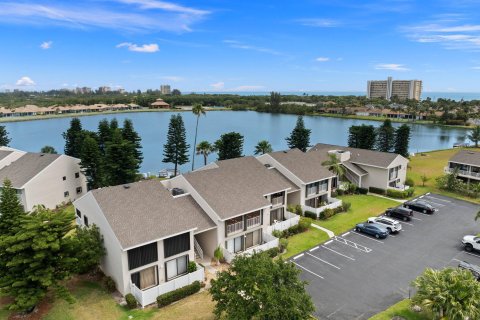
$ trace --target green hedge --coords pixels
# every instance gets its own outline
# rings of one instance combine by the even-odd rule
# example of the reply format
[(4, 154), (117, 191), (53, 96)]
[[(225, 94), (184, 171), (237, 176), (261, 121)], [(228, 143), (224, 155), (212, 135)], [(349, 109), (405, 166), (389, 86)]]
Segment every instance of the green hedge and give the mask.
[(403, 199), (408, 198), (412, 196), (414, 192), (414, 188), (409, 188), (409, 189), (404, 191), (392, 189), (388, 189), (387, 192), (387, 196), (394, 198)]
[(368, 193), (368, 189), (366, 188), (358, 187), (357, 189), (357, 193), (360, 194), (366, 194)]
[(133, 309), (137, 307), (137, 301), (133, 294), (129, 293), (125, 296), (125, 298), (127, 306), (129, 309)]
[(369, 188), (369, 192), (383, 195), (386, 195), (386, 190), (381, 188), (371, 187)]
[(159, 308), (166, 306), (174, 302), (184, 298), (197, 292), (200, 291), (201, 285), (199, 281), (196, 281), (191, 284), (173, 291), (164, 294), (157, 297), (157, 304)]
[(317, 214), (313, 212), (309, 211), (305, 211), (304, 214), (305, 217), (310, 218), (314, 220), (318, 219), (317, 218)]

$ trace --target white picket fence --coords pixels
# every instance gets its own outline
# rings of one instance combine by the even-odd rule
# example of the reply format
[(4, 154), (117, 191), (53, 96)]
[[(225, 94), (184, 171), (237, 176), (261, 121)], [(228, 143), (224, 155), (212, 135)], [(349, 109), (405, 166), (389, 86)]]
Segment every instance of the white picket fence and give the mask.
[(285, 216), (286, 220), (282, 221), (278, 221), (272, 225), (267, 227), (267, 232), (268, 234), (272, 234), (274, 230), (282, 231), (287, 229), (298, 224), (300, 219), (300, 216), (295, 214), (288, 211), (285, 211)]

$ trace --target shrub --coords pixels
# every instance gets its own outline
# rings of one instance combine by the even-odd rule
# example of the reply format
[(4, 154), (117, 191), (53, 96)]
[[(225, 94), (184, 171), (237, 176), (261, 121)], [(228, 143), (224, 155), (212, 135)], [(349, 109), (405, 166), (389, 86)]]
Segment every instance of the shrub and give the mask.
[(295, 209), (295, 213), (298, 215), (303, 216), (303, 211), (301, 205), (296, 205)]
[(190, 261), (188, 265), (188, 273), (191, 273), (197, 271), (197, 265), (194, 261)]
[(409, 189), (404, 191), (392, 189), (388, 189), (387, 192), (387, 196), (394, 198), (403, 199), (407, 198), (412, 196), (414, 192), (414, 188), (409, 188)]
[(263, 252), (266, 254), (271, 258), (273, 258), (277, 256), (280, 252), (280, 251), (279, 247), (276, 247), (269, 249)]
[(287, 249), (288, 245), (288, 239), (284, 238), (281, 238), (279, 241), (279, 248), (281, 252), (282, 252)]
[(412, 187), (416, 186), (415, 185), (414, 180), (411, 178), (406, 178), (405, 183), (405, 185)]
[(128, 308), (131, 309), (135, 309), (137, 306), (137, 301), (133, 294), (129, 293), (125, 296), (126, 303)]
[(115, 292), (116, 290), (116, 284), (114, 280), (110, 277), (108, 276), (104, 278), (103, 282), (105, 287), (108, 292)]
[(366, 194), (368, 193), (368, 189), (366, 188), (358, 187), (357, 189), (357, 193), (362, 194)]
[(383, 195), (386, 195), (386, 190), (381, 188), (371, 187), (369, 188), (369, 192)]
[(300, 220), (297, 226), (298, 226), (299, 232), (303, 232), (307, 230), (311, 225), (312, 224), (312, 220), (311, 219), (307, 217), (308, 218), (300, 218)]
[(157, 304), (159, 308), (166, 306), (174, 302), (184, 298), (188, 296), (198, 292), (200, 290), (201, 286), (200, 281), (196, 281), (191, 284), (175, 290), (161, 295), (157, 297)]
[(331, 193), (331, 197), (335, 198), (336, 196), (337, 198), (338, 192), (336, 191), (332, 191)]
[(357, 190), (357, 186), (355, 184), (351, 183), (349, 183), (348, 186), (347, 190), (349, 194), (354, 194), (356, 191)]
[(289, 236), (294, 235), (298, 233), (300, 233), (299, 226), (300, 225), (296, 225), (289, 227), (286, 231), (286, 235)]
[(333, 209), (334, 213), (335, 214), (336, 214), (340, 213), (344, 211), (343, 208), (343, 206), (338, 206), (340, 207), (337, 207)]
[(338, 190), (336, 191), (338, 196), (340, 196), (344, 195), (344, 190), (340, 189), (336, 189)]
[(323, 219), (327, 219), (333, 216), (335, 213), (333, 209), (328, 208), (323, 211), (322, 210), (323, 218)]
[(305, 211), (304, 214), (305, 217), (310, 218), (314, 220), (318, 219), (317, 218), (317, 214), (313, 212), (309, 211)]
[(273, 230), (272, 233), (273, 236), (277, 238), (283, 238), (284, 236), (284, 235), (283, 231), (277, 230)]
[(215, 249), (214, 254), (214, 258), (218, 260), (216, 261), (220, 261), (224, 259), (223, 251), (221, 247), (219, 246)]
[(342, 203), (342, 207), (343, 211), (347, 212), (348, 211), (349, 211), (351, 207), (351, 203), (347, 201), (343, 201)]
[(287, 206), (287, 211), (294, 213), (296, 212), (295, 208), (296, 207), (290, 204), (288, 205)]

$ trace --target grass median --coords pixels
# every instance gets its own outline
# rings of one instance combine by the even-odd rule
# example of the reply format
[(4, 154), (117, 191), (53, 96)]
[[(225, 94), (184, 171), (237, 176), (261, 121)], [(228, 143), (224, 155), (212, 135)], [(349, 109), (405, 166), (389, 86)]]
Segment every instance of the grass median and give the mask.
[(398, 316), (406, 320), (427, 320), (432, 319), (432, 317), (423, 312), (418, 313), (411, 310), (410, 305), (410, 299), (405, 299), (392, 306), (386, 310), (370, 318), (369, 320), (389, 320), (396, 316)]

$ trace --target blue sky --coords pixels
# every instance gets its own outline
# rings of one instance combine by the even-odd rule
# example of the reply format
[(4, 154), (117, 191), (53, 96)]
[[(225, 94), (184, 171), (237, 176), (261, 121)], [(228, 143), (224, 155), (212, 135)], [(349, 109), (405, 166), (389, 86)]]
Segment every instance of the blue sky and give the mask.
[(391, 0), (383, 1), (359, 0), (235, 1), (220, 0), (171, 2), (152, 0), (26, 1), (0, 0), (0, 89), (45, 90), (55, 88), (82, 86), (96, 87), (106, 85), (132, 90), (154, 88), (167, 83), (184, 91), (364, 91), (367, 79), (383, 79), (390, 75), (396, 78), (423, 79), (425, 91), (477, 92), (480, 75), (480, 2), (468, 0), (431, 1)]

